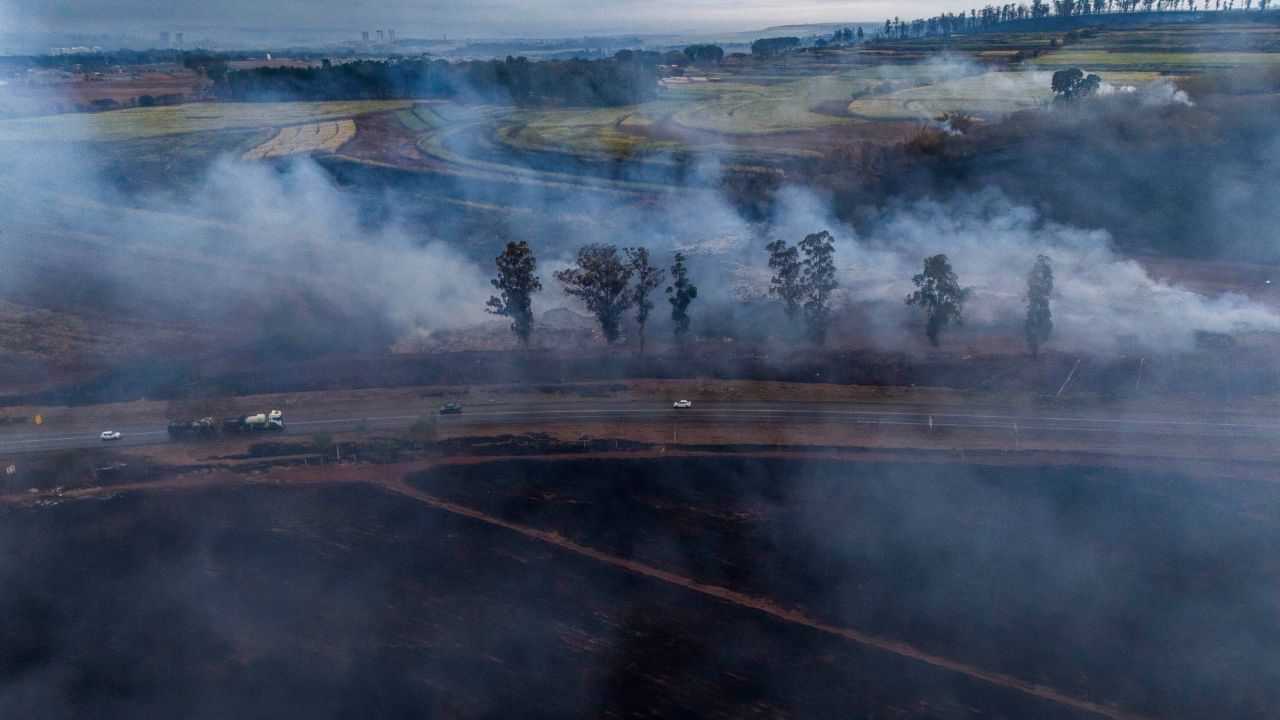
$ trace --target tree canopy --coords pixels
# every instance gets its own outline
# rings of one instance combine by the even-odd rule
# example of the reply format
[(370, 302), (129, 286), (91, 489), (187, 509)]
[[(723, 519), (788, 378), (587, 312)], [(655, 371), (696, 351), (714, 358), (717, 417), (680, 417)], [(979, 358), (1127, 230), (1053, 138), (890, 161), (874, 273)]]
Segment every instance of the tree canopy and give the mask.
[(826, 230), (806, 236), (799, 245), (803, 258), (800, 284), (803, 294), (803, 307), (807, 332), (811, 340), (819, 345), (824, 344), (830, 322), (830, 296), (838, 285), (835, 276), (834, 253), (834, 238)]
[(1079, 68), (1072, 68), (1057, 71), (1052, 75), (1051, 88), (1055, 95), (1055, 100), (1070, 101), (1089, 97), (1095, 94), (1101, 87), (1101, 78), (1095, 74), (1085, 75)]
[(919, 306), (925, 309), (927, 316), (926, 334), (931, 344), (935, 347), (939, 345), (942, 331), (952, 324), (959, 325), (963, 323), (963, 306), (972, 291), (961, 287), (945, 253), (925, 258), (922, 272), (911, 279), (917, 289), (906, 298), (906, 304)]
[(487, 303), (487, 312), (511, 318), (511, 329), (523, 345), (528, 345), (533, 325), (532, 295), (542, 290), (540, 279), (536, 274), (536, 259), (526, 241), (508, 243), (503, 253), (496, 258), (497, 276), (491, 280), (492, 286), (500, 292), (500, 296), (491, 297)]
[(405, 99), (412, 98), (458, 98), (523, 105), (613, 106), (639, 103), (656, 97), (658, 53), (634, 52), (611, 59), (530, 62), (524, 57), (501, 60), (458, 62), (422, 58), (379, 61), (363, 60), (318, 67), (267, 67), (228, 72), (214, 89), (220, 97), (242, 101)]
[(602, 244), (590, 244), (579, 249), (574, 266), (556, 273), (555, 277), (563, 286), (567, 294), (580, 300), (597, 319), (606, 342), (612, 344), (620, 337), (621, 319), (634, 300), (633, 296), (628, 290), (633, 271), (620, 257), (617, 246)]
[(690, 61), (696, 64), (717, 64), (721, 62), (724, 56), (724, 51), (720, 46), (712, 44), (696, 44), (685, 48), (684, 53)]
[(1033, 357), (1038, 356), (1039, 349), (1050, 337), (1053, 327), (1050, 299), (1054, 285), (1054, 276), (1050, 258), (1043, 254), (1038, 256), (1034, 265), (1028, 276), (1027, 281), (1025, 332), (1026, 341)]
[(632, 303), (637, 309), (636, 320), (638, 327), (641, 355), (644, 351), (645, 341), (645, 331), (649, 314), (655, 305), (649, 298), (653, 291), (662, 284), (666, 272), (661, 268), (653, 266), (650, 262), (648, 249), (643, 247), (625, 249), (629, 267), (635, 279), (635, 285), (632, 291)]
[(788, 245), (784, 240), (778, 239), (765, 246), (769, 252), (769, 268), (774, 271), (770, 284), (770, 294), (782, 300), (787, 317), (794, 320), (800, 309), (804, 294), (801, 277), (802, 268), (799, 250)]
[(686, 258), (681, 252), (675, 252), (671, 272), (672, 284), (665, 290), (672, 308), (671, 318), (674, 324), (674, 333), (677, 339), (681, 339), (688, 333), (690, 322), (688, 311), (691, 304), (698, 296), (698, 288), (689, 281)]
[(770, 57), (783, 54), (798, 47), (802, 43), (799, 37), (783, 37), (761, 38), (751, 43), (751, 52), (753, 56)]

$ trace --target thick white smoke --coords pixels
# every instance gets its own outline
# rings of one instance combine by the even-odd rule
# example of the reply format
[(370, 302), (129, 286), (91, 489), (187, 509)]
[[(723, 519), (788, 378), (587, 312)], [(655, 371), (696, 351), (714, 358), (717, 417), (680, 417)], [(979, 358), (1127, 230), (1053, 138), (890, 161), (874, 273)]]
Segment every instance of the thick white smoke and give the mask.
[[(1138, 348), (1157, 351), (1180, 351), (1194, 347), (1197, 331), (1224, 333), (1280, 331), (1280, 314), (1238, 293), (1210, 297), (1152, 277), (1139, 262), (1116, 255), (1106, 232), (1076, 228), (1044, 221), (1032, 208), (1014, 205), (999, 192), (991, 191), (940, 201), (927, 201), (884, 208), (865, 237), (836, 225), (819, 199), (807, 193), (790, 193), (775, 235), (794, 241), (815, 230), (830, 227), (837, 236), (837, 264), (844, 301), (866, 308), (880, 330), (864, 341), (884, 347), (906, 347), (918, 341), (903, 334), (910, 309), (903, 304), (925, 256), (947, 253), (962, 283), (975, 291), (966, 308), (966, 323), (983, 331), (1017, 336), (1024, 313), (1026, 276), (1039, 253), (1052, 257), (1056, 279), (1053, 301), (1055, 348), (1108, 354)], [(740, 268), (736, 278), (748, 296), (765, 297), (769, 275), (763, 250), (756, 246), (751, 262)]]
[(1175, 105), (1194, 106), (1193, 102), (1188, 94), (1165, 77), (1151, 82), (1140, 85), (1115, 85), (1104, 81), (1099, 88), (1098, 94), (1104, 97), (1116, 95), (1129, 95), (1137, 98), (1142, 105), (1149, 107)]
[[(545, 292), (535, 300), (537, 311), (569, 305), (551, 275), (569, 262), (574, 248), (592, 241), (651, 248), (662, 262), (672, 248), (689, 251), (703, 306), (733, 301), (738, 289), (758, 297), (768, 288), (762, 237), (782, 237), (794, 243), (810, 232), (828, 228), (837, 235), (842, 299), (869, 310), (877, 331), (864, 338), (833, 338), (833, 342), (907, 347), (903, 332), (909, 314), (902, 301), (924, 256), (946, 252), (964, 283), (976, 289), (967, 311), (968, 324), (1017, 337), (1027, 273), (1037, 253), (1051, 256), (1057, 276), (1054, 347), (1107, 353), (1138, 345), (1159, 351), (1191, 348), (1196, 332), (1276, 331), (1280, 321), (1270, 310), (1238, 294), (1210, 298), (1152, 278), (1138, 263), (1115, 255), (1105, 232), (1045, 223), (1036, 212), (990, 192), (885, 208), (861, 238), (833, 219), (828, 203), (797, 188), (782, 192), (776, 217), (767, 228), (747, 223), (716, 191), (690, 188), (652, 205), (630, 206), (621, 194), (588, 192), (542, 197), (536, 186), (519, 185), (520, 200), (550, 216), (583, 218), (577, 237), (526, 237), (539, 255)], [(9, 188), (0, 205), (7, 218), (94, 226), (122, 251), (105, 255), (94, 271), (124, 289), (156, 285), (124, 249), (193, 259), (188, 268), (162, 280), (175, 289), (170, 301), (183, 303), (190, 294), (215, 304), (229, 297), (268, 298), (285, 288), (304, 287), (336, 306), (372, 314), (403, 337), (495, 321), (483, 311), (493, 267), (470, 260), (441, 238), (458, 239), (454, 233), (393, 217), (362, 223), (360, 205), (315, 163), (303, 158), (282, 168), (225, 158), (214, 163), (194, 193), (142, 198), (144, 209), (128, 208), (69, 150), (47, 153), (11, 145), (0, 147), (0, 167), (12, 170), (1, 182)], [(973, 64), (945, 60), (934, 63), (938, 80), (970, 77)], [(34, 189), (75, 188), (79, 197), (70, 205), (57, 205)], [(1047, 73), (1009, 74), (996, 82), (1048, 84)], [(397, 197), (379, 206), (411, 210), (411, 199)], [(1178, 93), (1156, 89), (1152, 94), (1179, 103)]]
[(352, 205), (322, 169), (307, 160), (294, 163), (282, 174), (271, 168), (225, 158), (214, 165), (198, 201), (201, 213), (226, 217), (239, 228), (239, 243), (231, 249), (244, 260), (268, 265), (325, 286), (339, 299), (346, 292), (371, 295), (382, 303), (396, 327), (425, 326), (435, 328), (457, 327), (483, 319), (483, 304), (488, 295), (487, 282), (481, 270), (441, 242), (420, 239), (395, 220), (374, 232), (360, 226)]

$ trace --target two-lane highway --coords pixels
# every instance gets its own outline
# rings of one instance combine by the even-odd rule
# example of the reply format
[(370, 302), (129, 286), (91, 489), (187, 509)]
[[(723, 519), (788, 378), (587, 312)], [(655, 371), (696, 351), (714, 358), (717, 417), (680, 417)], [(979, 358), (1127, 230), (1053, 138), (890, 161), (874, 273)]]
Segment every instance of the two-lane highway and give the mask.
[[(575, 402), (558, 404), (502, 405), (498, 404), (467, 407), (461, 415), (438, 415), (441, 429), (509, 425), (532, 431), (542, 426), (582, 423), (643, 423), (668, 422), (684, 425), (804, 425), (847, 426), (852, 432), (869, 427), (982, 430), (1032, 434), (1058, 434), (1077, 437), (1146, 435), (1193, 438), (1280, 438), (1280, 424), (1269, 418), (1117, 416), (1060, 412), (1002, 411), (963, 412), (952, 406), (930, 410), (918, 406), (865, 403), (697, 403), (690, 409), (673, 409), (668, 402), (658, 401), (651, 403), (609, 401), (600, 403)], [(69, 431), (47, 426), (0, 432), (0, 455), (104, 446), (138, 447), (170, 443), (163, 420), (152, 423)], [(246, 437), (261, 440), (277, 437), (358, 431), (404, 431), (423, 413), (388, 414), (383, 407), (380, 415), (309, 416), (302, 412), (286, 415), (287, 429), (282, 433), (267, 433)], [(122, 432), (120, 441), (103, 442), (97, 434), (105, 428)]]

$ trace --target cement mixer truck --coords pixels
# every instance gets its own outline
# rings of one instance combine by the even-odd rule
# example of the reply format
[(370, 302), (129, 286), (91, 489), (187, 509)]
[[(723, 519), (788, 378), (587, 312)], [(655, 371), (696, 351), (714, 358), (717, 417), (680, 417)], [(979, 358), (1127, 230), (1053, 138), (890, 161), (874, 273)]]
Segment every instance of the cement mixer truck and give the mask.
[(261, 432), (281, 431), (285, 430), (285, 425), (282, 410), (271, 410), (270, 412), (225, 419), (222, 425), (223, 432), (229, 434), (241, 434)]

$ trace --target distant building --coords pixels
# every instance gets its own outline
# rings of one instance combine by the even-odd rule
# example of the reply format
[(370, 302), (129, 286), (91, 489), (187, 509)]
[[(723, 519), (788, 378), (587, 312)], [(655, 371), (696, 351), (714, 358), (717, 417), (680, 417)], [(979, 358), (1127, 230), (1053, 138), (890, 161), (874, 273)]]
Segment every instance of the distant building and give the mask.
[(176, 44), (177, 48), (182, 49), (184, 46), (184, 32), (177, 32), (175, 38), (176, 36)]
[(388, 36), (389, 41), (393, 43), (396, 41), (396, 30), (392, 29), (387, 30)]
[(385, 42), (384, 31), (382, 30), (377, 30), (376, 33), (378, 43), (381, 44)]
[(367, 45), (369, 43), (370, 35), (369, 31), (362, 31), (362, 42)]
[(170, 32), (166, 31), (159, 33), (159, 48), (169, 48), (171, 43), (170, 36)]

